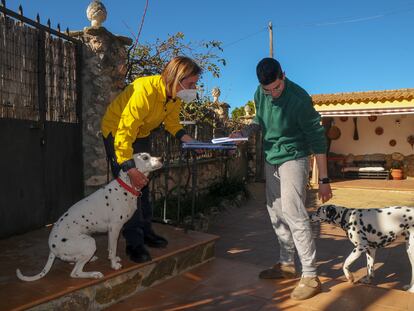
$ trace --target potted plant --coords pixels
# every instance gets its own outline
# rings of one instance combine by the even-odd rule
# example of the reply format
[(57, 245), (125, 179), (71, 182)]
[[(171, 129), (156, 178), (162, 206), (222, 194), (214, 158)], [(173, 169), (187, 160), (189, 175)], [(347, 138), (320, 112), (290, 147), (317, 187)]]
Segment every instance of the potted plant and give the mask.
[(400, 180), (403, 179), (403, 175), (402, 162), (400, 161), (394, 161), (392, 162), (391, 173), (392, 179), (396, 180)]

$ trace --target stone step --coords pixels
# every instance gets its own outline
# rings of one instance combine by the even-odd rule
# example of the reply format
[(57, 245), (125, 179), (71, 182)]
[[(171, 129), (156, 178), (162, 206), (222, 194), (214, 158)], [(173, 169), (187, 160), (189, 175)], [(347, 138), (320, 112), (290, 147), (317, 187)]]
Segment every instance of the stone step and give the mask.
[(43, 268), (47, 259), (49, 251), (47, 243), (50, 228), (45, 228), (22, 235), (0, 240), (0, 302), (0, 310), (101, 310), (125, 298), (213, 259), (217, 236), (194, 231), (187, 231), (167, 225), (154, 224), (154, 231), (167, 238), (170, 244), (164, 249), (149, 249), (153, 259), (150, 263), (138, 264), (129, 261), (126, 256), (124, 239), (120, 237), (117, 254), (121, 257), (123, 268), (117, 271), (111, 269), (109, 260), (107, 260), (107, 235), (95, 235), (98, 260), (85, 265), (85, 271), (101, 271), (105, 277), (101, 279), (74, 279), (69, 276), (74, 265), (56, 259), (49, 273), (42, 279), (32, 282), (23, 282), (16, 277), (15, 272), (18, 267), (24, 275), (33, 275), (39, 273)]

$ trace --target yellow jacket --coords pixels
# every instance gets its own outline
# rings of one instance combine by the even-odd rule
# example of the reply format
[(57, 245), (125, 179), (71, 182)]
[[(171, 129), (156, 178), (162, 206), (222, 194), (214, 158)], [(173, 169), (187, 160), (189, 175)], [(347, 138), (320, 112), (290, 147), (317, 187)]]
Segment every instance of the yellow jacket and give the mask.
[(120, 164), (132, 158), (133, 150), (132, 144), (138, 138), (146, 137), (163, 122), (167, 131), (174, 135), (183, 128), (179, 121), (179, 115), (182, 103), (180, 99), (167, 99), (165, 87), (164, 83), (160, 75), (151, 76), (138, 78), (125, 88), (108, 107), (102, 121), (101, 127), (102, 133), (105, 138), (111, 133), (114, 138), (114, 146), (118, 164)]

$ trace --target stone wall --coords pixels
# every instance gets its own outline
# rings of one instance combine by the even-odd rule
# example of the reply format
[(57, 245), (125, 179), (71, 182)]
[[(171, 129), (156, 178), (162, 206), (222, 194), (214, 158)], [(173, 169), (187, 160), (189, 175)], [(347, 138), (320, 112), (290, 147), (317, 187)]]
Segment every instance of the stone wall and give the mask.
[(121, 92), (125, 85), (125, 79), (127, 56), (127, 46), (131, 45), (132, 40), (126, 37), (113, 35), (103, 27), (87, 27), (83, 31), (71, 32), (71, 35), (79, 39), (84, 43), (83, 50), (82, 75), (83, 129), (83, 147), (84, 169), (85, 194), (89, 194), (107, 182), (107, 172), (106, 157), (100, 129), (101, 120), (109, 103)]

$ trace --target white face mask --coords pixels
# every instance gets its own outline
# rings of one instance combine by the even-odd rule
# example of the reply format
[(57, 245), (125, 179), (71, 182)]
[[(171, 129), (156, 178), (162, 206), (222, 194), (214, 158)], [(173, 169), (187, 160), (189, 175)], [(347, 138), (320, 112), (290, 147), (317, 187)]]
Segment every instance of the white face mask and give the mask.
[(185, 103), (187, 103), (187, 104), (193, 101), (197, 98), (197, 90), (195, 89), (182, 89), (184, 90), (180, 90), (176, 95), (178, 97)]

